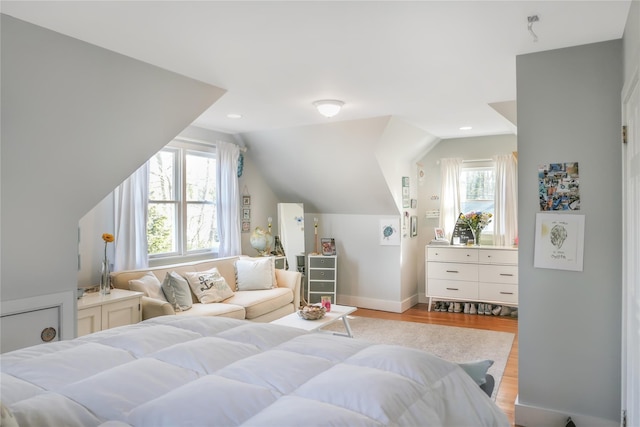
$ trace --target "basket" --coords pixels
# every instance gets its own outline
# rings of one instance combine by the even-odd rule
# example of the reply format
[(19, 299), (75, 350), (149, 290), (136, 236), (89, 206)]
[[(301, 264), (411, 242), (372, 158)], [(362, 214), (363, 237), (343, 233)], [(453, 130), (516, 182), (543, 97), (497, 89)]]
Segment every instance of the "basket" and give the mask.
[(305, 306), (297, 312), (300, 318), (307, 320), (316, 320), (320, 319), (324, 317), (326, 313), (326, 309), (323, 307), (310, 305), (312, 306)]

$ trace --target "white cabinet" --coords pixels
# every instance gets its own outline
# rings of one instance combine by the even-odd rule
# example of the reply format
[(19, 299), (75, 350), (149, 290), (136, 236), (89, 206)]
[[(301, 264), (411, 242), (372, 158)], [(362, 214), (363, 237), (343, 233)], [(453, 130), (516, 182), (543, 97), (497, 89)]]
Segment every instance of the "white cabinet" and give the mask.
[(518, 302), (518, 254), (517, 249), (504, 247), (439, 247), (426, 246), (426, 295), (429, 299), (429, 311), (433, 299), (446, 299), (466, 301), (474, 301), (517, 306)]
[(337, 256), (312, 255), (308, 255), (307, 272), (307, 302), (310, 304), (320, 303), (322, 296), (331, 296), (331, 304), (336, 304), (337, 274)]
[(110, 295), (102, 295), (98, 292), (86, 294), (78, 300), (78, 317), (77, 324), (78, 336), (84, 335), (94, 332), (115, 327), (136, 323), (141, 321), (141, 298), (144, 293), (118, 289), (112, 289)]

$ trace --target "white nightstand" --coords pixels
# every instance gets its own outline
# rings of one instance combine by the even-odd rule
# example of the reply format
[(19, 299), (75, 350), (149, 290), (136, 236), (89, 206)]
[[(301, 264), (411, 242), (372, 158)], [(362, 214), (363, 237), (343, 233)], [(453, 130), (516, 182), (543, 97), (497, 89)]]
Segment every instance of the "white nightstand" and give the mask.
[(115, 327), (136, 323), (141, 321), (141, 298), (144, 293), (118, 289), (112, 289), (110, 295), (102, 295), (98, 292), (90, 293), (85, 293), (77, 302), (78, 311), (77, 328), (77, 337), (98, 331)]

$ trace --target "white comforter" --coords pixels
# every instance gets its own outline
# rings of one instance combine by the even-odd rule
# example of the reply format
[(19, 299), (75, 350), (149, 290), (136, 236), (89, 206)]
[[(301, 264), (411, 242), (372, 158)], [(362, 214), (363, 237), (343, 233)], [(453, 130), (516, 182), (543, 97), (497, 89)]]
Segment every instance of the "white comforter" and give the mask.
[(393, 425), (422, 426), (439, 425), (456, 426), (509, 425), (507, 418), (460, 367), (418, 350), (368, 342), (274, 325), (214, 317), (194, 317), (162, 316), (134, 325), (108, 330), (67, 341), (45, 344), (4, 354), (0, 359), (1, 402), (12, 411), (20, 426), (275, 426), (372, 426)]

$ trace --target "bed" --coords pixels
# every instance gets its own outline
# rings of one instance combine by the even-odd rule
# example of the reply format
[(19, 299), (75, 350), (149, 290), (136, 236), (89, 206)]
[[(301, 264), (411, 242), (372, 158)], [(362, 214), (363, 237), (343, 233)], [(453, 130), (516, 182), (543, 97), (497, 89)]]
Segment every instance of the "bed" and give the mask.
[(20, 426), (261, 426), (445, 426), (509, 426), (508, 419), (461, 367), (419, 350), (300, 330), (283, 326), (218, 317), (199, 317), (161, 316), (136, 324), (107, 330), (70, 340), (39, 345), (0, 355), (1, 402)]

